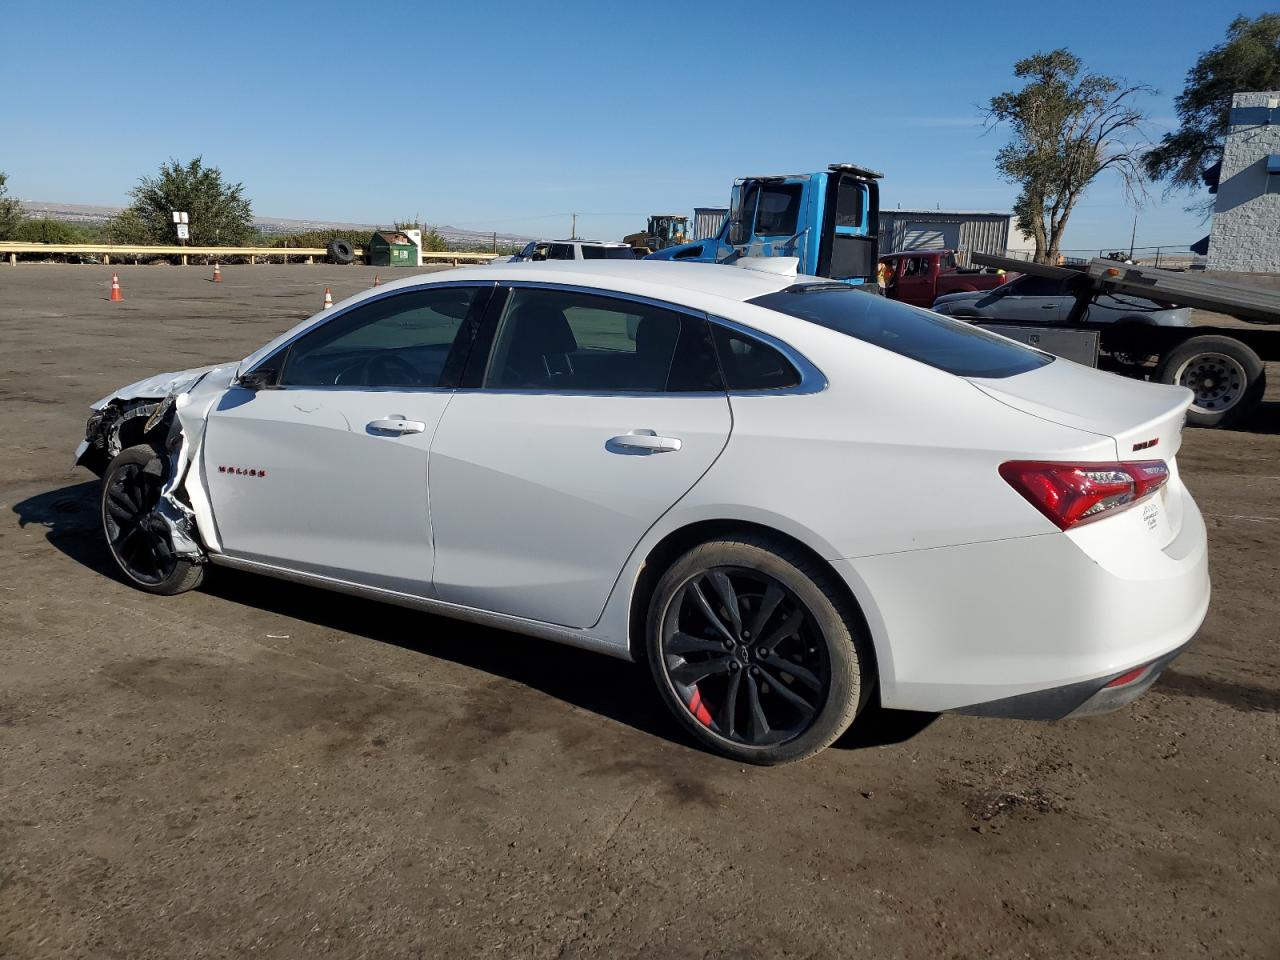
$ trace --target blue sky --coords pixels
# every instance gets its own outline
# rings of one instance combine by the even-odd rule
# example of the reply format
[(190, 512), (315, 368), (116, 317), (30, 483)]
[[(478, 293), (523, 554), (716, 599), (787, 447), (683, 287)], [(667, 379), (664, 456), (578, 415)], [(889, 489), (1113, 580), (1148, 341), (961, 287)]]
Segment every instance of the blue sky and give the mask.
[[(448, 3), (256, 2), (107, 4), (96, 2), (6, 3), (0, 11), (5, 39), (0, 65), (0, 165), (13, 195), (28, 199), (124, 205), (130, 186), (169, 157), (202, 156), (245, 185), (259, 215), (375, 222), (417, 215), (430, 222), (540, 236), (567, 235), (570, 211), (579, 211), (579, 234), (609, 239), (641, 228), (646, 214), (725, 204), (735, 175), (814, 171), (836, 160), (883, 169), (883, 206), (1007, 209), (1016, 191), (993, 172), (1000, 133), (982, 133), (979, 105), (1013, 84), (1013, 61), (1064, 44), (1095, 70), (1150, 84), (1161, 92), (1147, 101), (1152, 140), (1174, 124), (1172, 101), (1198, 53), (1221, 41), (1232, 16), (1264, 12), (1260, 3), (1075, 2), (1068, 13), (1037, 4), (927, 2), (901, 6), (857, 3)], [(1116, 182), (1100, 180), (1083, 199), (1069, 226), (1066, 247), (1127, 247), (1133, 217)], [(1138, 245), (1186, 243), (1208, 232), (1182, 196), (1164, 199), (1158, 185), (1138, 220)]]

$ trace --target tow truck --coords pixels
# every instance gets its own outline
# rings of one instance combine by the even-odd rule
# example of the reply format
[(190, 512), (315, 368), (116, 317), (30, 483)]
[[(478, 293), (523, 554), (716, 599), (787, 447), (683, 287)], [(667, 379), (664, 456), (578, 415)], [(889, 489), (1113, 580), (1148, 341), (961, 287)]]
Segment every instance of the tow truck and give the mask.
[(876, 289), (879, 222), (879, 182), (883, 174), (855, 164), (835, 163), (823, 171), (805, 174), (742, 177), (733, 184), (729, 214), (716, 237), (670, 247), (651, 254), (646, 259), (681, 260), (729, 264), (743, 257), (798, 257), (798, 272)]
[[(1210, 427), (1230, 427), (1245, 421), (1258, 408), (1266, 388), (1265, 361), (1280, 361), (1280, 330), (1263, 327), (1280, 324), (1280, 292), (1186, 273), (1095, 258), (1081, 267), (1051, 266), (996, 255), (973, 253), (970, 260), (976, 264), (1064, 281), (1075, 300), (1063, 324), (1048, 325), (975, 319), (969, 322), (1066, 358), (1136, 378), (1186, 386), (1196, 395), (1186, 419), (1189, 424)], [(1179, 327), (1121, 323), (1091, 323), (1086, 319), (1090, 303), (1101, 294), (1127, 294), (1232, 316), (1253, 326), (1234, 327), (1211, 325)]]

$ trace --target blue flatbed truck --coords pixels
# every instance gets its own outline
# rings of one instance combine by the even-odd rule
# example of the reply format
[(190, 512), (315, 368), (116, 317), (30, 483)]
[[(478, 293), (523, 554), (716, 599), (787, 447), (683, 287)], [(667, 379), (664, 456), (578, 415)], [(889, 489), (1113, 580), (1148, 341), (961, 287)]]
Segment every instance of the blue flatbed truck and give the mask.
[(729, 212), (717, 236), (657, 251), (645, 259), (729, 263), (741, 257), (798, 257), (798, 272), (858, 285), (867, 284), (876, 289), (879, 231), (879, 172), (855, 165), (839, 163), (817, 173), (739, 178), (733, 185)]

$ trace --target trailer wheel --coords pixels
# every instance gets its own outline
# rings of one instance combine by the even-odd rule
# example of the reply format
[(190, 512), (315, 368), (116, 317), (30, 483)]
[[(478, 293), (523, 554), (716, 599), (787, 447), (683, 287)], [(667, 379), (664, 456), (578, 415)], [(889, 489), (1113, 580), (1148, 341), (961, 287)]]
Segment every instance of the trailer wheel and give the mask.
[(1157, 379), (1163, 383), (1185, 386), (1196, 394), (1188, 413), (1187, 420), (1191, 425), (1210, 427), (1229, 427), (1242, 422), (1257, 408), (1265, 390), (1265, 366), (1254, 351), (1241, 342), (1229, 337), (1209, 335), (1189, 339), (1164, 356), (1157, 371)]
[(332, 238), (328, 245), (327, 252), (329, 260), (334, 263), (344, 265), (351, 264), (354, 260), (354, 248), (350, 242), (341, 238)]

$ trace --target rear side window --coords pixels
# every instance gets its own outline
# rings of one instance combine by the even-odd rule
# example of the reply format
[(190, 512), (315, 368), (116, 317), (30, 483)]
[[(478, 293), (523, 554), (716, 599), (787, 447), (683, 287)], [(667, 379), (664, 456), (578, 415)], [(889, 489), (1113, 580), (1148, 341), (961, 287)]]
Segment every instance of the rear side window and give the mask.
[(620, 259), (631, 260), (635, 259), (633, 249), (627, 246), (611, 247), (583, 244), (581, 248), (582, 259)]
[(1012, 281), (1006, 288), (1006, 293), (1022, 296), (1043, 297), (1066, 296), (1067, 292), (1068, 281), (1061, 279), (1026, 275)]
[(533, 288), (514, 288), (498, 326), (483, 385), (489, 389), (511, 389), (559, 392), (680, 392), (722, 389), (706, 321), (648, 304), (585, 293)]
[(1052, 362), (1053, 356), (1006, 340), (951, 318), (838, 284), (811, 284), (794, 287), (753, 299), (750, 303), (812, 322), (952, 374), (960, 376), (1001, 378), (1021, 374)]
[(727, 388), (732, 391), (764, 390), (779, 389), (797, 386), (801, 379), (799, 372), (777, 349), (755, 338), (744, 335), (717, 324), (713, 324), (713, 336)]

